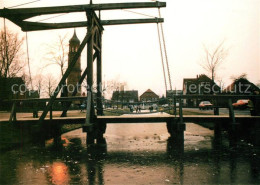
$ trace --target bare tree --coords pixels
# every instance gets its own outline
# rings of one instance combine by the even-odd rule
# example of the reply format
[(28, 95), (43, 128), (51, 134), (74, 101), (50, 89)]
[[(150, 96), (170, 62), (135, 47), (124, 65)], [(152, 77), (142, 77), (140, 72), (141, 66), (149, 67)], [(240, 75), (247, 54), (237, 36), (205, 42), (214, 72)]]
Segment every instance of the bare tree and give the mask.
[(234, 81), (235, 81), (239, 79), (247, 79), (247, 73), (242, 73), (242, 74), (237, 76), (233, 75), (229, 78), (232, 79)]
[(124, 91), (127, 87), (127, 82), (120, 82), (118, 79), (120, 78), (116, 78), (111, 80), (106, 81), (103, 85), (103, 90), (107, 97), (112, 96), (113, 92), (116, 91)]
[(44, 67), (50, 66), (48, 65), (58, 65), (60, 69), (61, 75), (62, 76), (63, 76), (65, 71), (67, 67), (68, 55), (69, 49), (68, 45), (67, 34), (64, 36), (59, 35), (57, 41), (54, 43), (50, 45), (48, 45), (48, 51), (46, 55), (46, 59), (51, 62), (49, 63)]
[(220, 80), (217, 80), (220, 88), (222, 92), (225, 88), (225, 81), (224, 83), (223, 79), (218, 79)]
[(51, 97), (54, 92), (57, 85), (57, 82), (54, 77), (50, 74), (48, 74), (45, 79), (44, 81), (45, 87), (44, 85), (45, 93), (47, 96)]
[(33, 80), (34, 78), (34, 82), (35, 90), (39, 91), (38, 92), (40, 98), (42, 94), (41, 95), (44, 85), (44, 79), (42, 75), (40, 74), (39, 74), (35, 76), (34, 76)]
[(220, 43), (214, 50), (210, 50), (204, 45), (205, 56), (203, 57), (201, 65), (207, 72), (211, 74), (211, 80), (214, 82), (216, 75), (216, 73), (219, 67), (225, 60), (228, 55), (228, 50), (224, 48), (224, 41)]
[(17, 76), (24, 66), (23, 53), (21, 50), (22, 45), (24, 40), (24, 38), (19, 38), (17, 33), (14, 33), (7, 29), (6, 30), (1, 30), (0, 35), (0, 77), (4, 78)]

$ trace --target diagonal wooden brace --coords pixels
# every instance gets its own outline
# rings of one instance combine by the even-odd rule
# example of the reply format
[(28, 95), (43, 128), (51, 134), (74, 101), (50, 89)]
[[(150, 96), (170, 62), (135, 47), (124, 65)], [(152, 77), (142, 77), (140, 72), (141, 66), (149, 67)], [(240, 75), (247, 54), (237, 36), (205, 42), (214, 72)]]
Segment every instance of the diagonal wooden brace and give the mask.
[[(87, 75), (87, 69), (88, 71), (87, 67), (81, 76), (80, 81), (79, 79), (78, 85), (81, 86), (81, 84), (82, 84), (84, 80)], [(66, 113), (68, 110), (72, 102), (68, 102), (67, 105), (63, 111), (61, 115), (61, 117), (63, 117), (67, 114)], [(77, 88), (75, 88), (71, 96), (75, 96), (77, 93)], [(97, 57), (97, 53), (94, 54), (93, 63), (94, 61)]]
[(62, 87), (62, 86), (72, 70), (77, 61), (81, 54), (85, 46), (91, 37), (92, 35), (92, 30), (89, 32), (88, 32), (84, 39), (79, 47), (78, 51), (77, 52), (73, 58), (71, 62), (63, 76), (55, 90), (53, 94), (43, 112), (39, 120), (39, 124), (42, 124), (47, 114), (55, 100)]

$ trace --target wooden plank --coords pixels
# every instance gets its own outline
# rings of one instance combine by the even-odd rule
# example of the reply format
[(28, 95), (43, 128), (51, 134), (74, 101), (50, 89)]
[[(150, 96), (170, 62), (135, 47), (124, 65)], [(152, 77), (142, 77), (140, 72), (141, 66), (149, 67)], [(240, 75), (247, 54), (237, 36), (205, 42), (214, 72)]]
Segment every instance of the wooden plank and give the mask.
[[(24, 31), (37, 31), (41, 30), (60, 29), (68, 28), (83, 27), (87, 27), (88, 23), (88, 21), (76, 22), (56, 23), (42, 23), (38, 22), (20, 21), (12, 21), (16, 24)], [(102, 20), (100, 21), (103, 26), (119, 25), (128, 24), (137, 24), (156, 23), (160, 23), (164, 22), (164, 19), (162, 18), (151, 18), (147, 19), (136, 19), (108, 20)]]
[[(176, 117), (170, 115), (168, 116), (136, 116), (134, 117), (130, 115), (128, 116), (97, 116), (97, 119), (104, 122), (109, 123), (155, 123), (166, 122), (167, 120), (178, 119), (179, 117), (174, 118)], [(207, 122), (223, 123), (223, 121), (226, 122), (230, 121), (230, 119), (228, 115), (221, 116), (207, 115), (185, 115), (184, 114), (183, 119), (185, 123)], [(85, 123), (85, 117), (53, 117), (53, 122), (61, 124), (80, 124)], [(260, 123), (260, 116), (241, 115), (237, 115), (236, 118), (237, 122), (243, 121), (247, 121), (247, 124), (254, 123)], [(37, 118), (18, 118), (20, 119), (16, 121), (16, 123), (25, 124), (37, 124), (38, 120)], [(9, 123), (9, 119), (0, 119), (0, 123)], [(50, 118), (46, 118), (43, 122), (50, 122)], [(122, 122), (125, 121), (127, 122)]]
[(131, 24), (136, 24), (153, 23), (160, 23), (164, 22), (164, 19), (162, 18), (150, 18), (146, 19), (127, 19), (111, 20), (101, 20), (102, 25), (106, 26), (113, 25)]
[(22, 20), (32, 17), (37, 16), (49, 14), (67, 13), (78, 12), (84, 12), (89, 9), (92, 10), (105, 10), (122, 9), (126, 9), (147, 8), (151, 8), (166, 7), (166, 2), (160, 2), (156, 1), (158, 2), (149, 2), (129, 3), (119, 3), (99, 4), (89, 4), (79, 5), (63, 6), (47, 7), (29, 8), (9, 9), (1, 9), (0, 12), (0, 17), (7, 18), (12, 18), (16, 17)]

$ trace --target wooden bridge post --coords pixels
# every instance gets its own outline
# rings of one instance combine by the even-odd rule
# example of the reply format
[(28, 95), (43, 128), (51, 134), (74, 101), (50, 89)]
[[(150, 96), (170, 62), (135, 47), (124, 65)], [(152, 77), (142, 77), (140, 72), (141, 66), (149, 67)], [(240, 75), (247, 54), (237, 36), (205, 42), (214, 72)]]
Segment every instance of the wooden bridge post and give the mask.
[(177, 136), (180, 143), (180, 144), (184, 145), (184, 131), (186, 130), (186, 126), (183, 120), (183, 102), (181, 98), (179, 100), (179, 116), (180, 118), (178, 123), (177, 124)]
[[(101, 47), (100, 49), (99, 53), (98, 51), (97, 64), (97, 115), (103, 115), (102, 97), (102, 64)], [(100, 36), (101, 38), (101, 33)], [(100, 44), (100, 48), (101, 46)]]
[(179, 120), (173, 119), (167, 122), (167, 127), (168, 131), (171, 136), (171, 140), (168, 141), (174, 141), (174, 144), (177, 144), (177, 147), (181, 149), (185, 148), (184, 147), (184, 132), (186, 128), (185, 127), (185, 123), (183, 121), (182, 104), (182, 100), (180, 97), (179, 102)]
[(97, 122), (97, 121), (95, 113), (93, 97), (93, 61), (94, 57), (93, 54), (93, 50), (98, 53), (97, 54), (97, 85), (98, 89), (97, 94), (97, 102), (98, 114), (102, 114), (102, 84), (101, 54), (101, 41), (102, 43), (101, 37), (103, 29), (99, 19), (93, 10), (86, 10), (86, 13), (88, 21), (88, 26), (87, 28), (90, 35), (90, 37), (89, 41), (87, 45), (87, 96), (88, 100), (87, 105), (87, 109), (86, 122), (83, 129), (87, 132), (87, 145), (94, 144), (95, 140), (99, 140), (100, 139), (97, 139), (102, 137), (103, 139), (103, 134), (100, 130), (100, 126)]
[[(88, 33), (92, 34), (90, 36), (89, 42), (87, 44), (87, 103), (86, 126), (88, 127), (87, 132), (87, 139), (86, 143), (89, 145), (90, 144), (94, 144), (94, 129), (93, 131), (94, 125), (93, 126), (94, 116), (95, 113), (94, 110), (94, 105), (92, 92), (93, 84), (93, 34), (91, 33), (93, 28), (93, 25), (88, 25)], [(91, 20), (90, 23), (93, 21), (92, 15), (87, 12), (88, 20)]]

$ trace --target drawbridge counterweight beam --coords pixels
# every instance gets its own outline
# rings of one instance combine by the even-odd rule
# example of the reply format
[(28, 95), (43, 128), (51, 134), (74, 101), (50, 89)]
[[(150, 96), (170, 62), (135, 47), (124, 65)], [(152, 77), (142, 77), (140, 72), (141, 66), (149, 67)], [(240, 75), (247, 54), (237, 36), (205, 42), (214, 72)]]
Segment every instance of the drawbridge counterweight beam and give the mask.
[[(41, 30), (60, 29), (76, 27), (87, 27), (88, 23), (88, 21), (77, 22), (57, 23), (42, 23), (36, 22), (22, 21), (20, 22), (15, 22), (20, 28), (21, 26), (22, 31), (37, 31)], [(100, 21), (103, 26), (117, 25), (130, 24), (135, 24), (154, 23), (160, 23), (164, 22), (164, 19), (162, 18), (151, 18), (147, 19), (135, 19), (115, 20), (102, 20)]]
[(130, 3), (119, 3), (99, 4), (88, 4), (82, 5), (62, 6), (49, 7), (29, 8), (9, 9), (5, 8), (5, 9), (0, 10), (0, 17), (7, 18), (7, 19), (11, 18), (15, 18), (15, 17), (21, 20), (22, 20), (37, 16), (51, 14), (67, 13), (80, 12), (84, 12), (89, 9), (90, 10), (98, 11), (101, 10), (105, 10), (126, 9), (147, 8), (155, 8), (166, 7), (166, 3), (164, 2), (160, 2), (156, 1), (158, 2), (150, 2)]
[[(5, 8), (0, 10), (0, 17), (8, 19), (20, 27), (24, 31), (33, 31), (55, 29), (71, 28), (80, 27), (85, 27), (88, 25), (88, 21), (76, 22), (51, 23), (35, 22), (27, 21), (25, 20), (37, 16), (55, 14), (65, 13), (86, 12), (105, 10), (127, 9), (148, 8), (157, 8), (166, 7), (166, 2), (151, 2), (129, 3), (121, 3), (99, 4), (93, 4), (81, 5), (67, 6), (45, 7), (31, 8), (9, 9)], [(160, 23), (164, 21), (162, 18), (152, 18), (148, 19), (135, 19), (103, 20), (99, 20), (103, 27), (104, 26), (112, 25), (131, 24), (155, 23)]]

